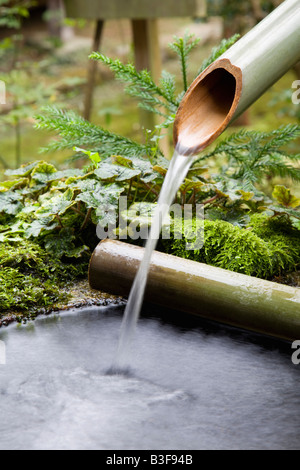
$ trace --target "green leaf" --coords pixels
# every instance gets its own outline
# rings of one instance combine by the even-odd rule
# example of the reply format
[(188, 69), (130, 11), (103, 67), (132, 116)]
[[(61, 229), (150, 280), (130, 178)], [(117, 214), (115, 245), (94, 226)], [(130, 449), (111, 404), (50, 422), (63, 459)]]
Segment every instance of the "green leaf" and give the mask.
[(76, 198), (76, 202), (80, 201), (86, 204), (87, 208), (91, 208), (96, 209), (104, 207), (108, 207), (111, 205), (115, 206), (118, 202), (121, 193), (125, 191), (124, 187), (113, 184), (107, 185), (103, 185), (97, 181), (93, 180), (88, 180), (80, 182), (80, 186), (82, 191)]
[(130, 63), (126, 64), (122, 63), (119, 59), (112, 59), (98, 52), (95, 52), (90, 55), (90, 59), (101, 61), (113, 71), (117, 79), (129, 84), (126, 89), (127, 93), (142, 100), (142, 103), (150, 106), (151, 110), (155, 112), (155, 107), (162, 108), (167, 108), (173, 112), (174, 112), (174, 107), (176, 109), (178, 105), (177, 101), (173, 102), (170, 101), (170, 91), (164, 87), (160, 87), (154, 82), (150, 72), (146, 70), (137, 71), (134, 65)]
[(94, 214), (94, 221), (97, 225), (99, 223), (104, 226), (109, 223), (114, 224), (116, 220), (118, 212), (120, 196), (125, 189), (124, 187), (119, 186), (115, 184), (105, 186), (103, 189), (105, 191), (98, 195), (98, 199), (95, 204), (94, 207), (96, 210)]
[(89, 192), (89, 191), (84, 192), (80, 194), (76, 197), (76, 202), (81, 201), (79, 202), (83, 202), (86, 204), (87, 208), (93, 208), (95, 209), (99, 207), (99, 205), (104, 204), (105, 202), (105, 196), (102, 189), (97, 189), (97, 190)]
[(39, 237), (42, 232), (48, 230), (46, 231), (51, 231), (57, 227), (57, 223), (52, 224), (50, 223), (54, 221), (54, 216), (50, 217), (42, 217), (39, 219), (34, 220), (29, 224), (24, 224), (25, 228), (25, 230), (24, 234), (26, 238), (31, 238), (31, 237), (35, 238)]
[(46, 200), (42, 203), (41, 208), (36, 211), (36, 214), (45, 217), (49, 217), (52, 215), (56, 215), (61, 216), (71, 207), (76, 203), (73, 199), (74, 194), (72, 190), (70, 189), (63, 193), (59, 193)]
[(203, 188), (204, 183), (199, 181), (191, 181), (193, 180), (186, 179), (182, 185), (181, 184), (180, 190), (182, 193), (186, 193), (189, 191), (193, 191), (197, 192)]
[(160, 81), (161, 87), (164, 92), (165, 96), (167, 96), (169, 101), (174, 103), (176, 100), (175, 91), (176, 93), (176, 81), (175, 76), (164, 70), (163, 69), (162, 74)]
[(110, 204), (105, 203), (105, 206), (98, 207), (95, 212), (94, 215), (93, 220), (94, 220), (96, 224), (100, 224), (103, 227), (114, 225), (117, 225), (118, 209), (118, 198), (111, 200)]
[(159, 165), (155, 165), (153, 168), (153, 170), (159, 173), (160, 175), (165, 176), (167, 173), (167, 169)]
[(59, 231), (59, 233), (55, 234), (48, 235), (45, 239), (45, 247), (48, 252), (52, 255), (60, 258), (64, 256), (71, 258), (80, 258), (85, 253), (89, 251), (88, 247), (84, 245), (76, 248), (75, 243), (76, 238), (72, 229), (73, 228), (66, 227)]
[(10, 242), (14, 243), (21, 242), (25, 239), (23, 238), (16, 233), (15, 234), (11, 234), (10, 232), (8, 233), (1, 233), (0, 236), (0, 242), (2, 243), (6, 242)]
[(13, 242), (17, 242), (22, 241), (21, 235), (22, 236), (24, 232), (24, 229), (22, 228), (22, 224), (20, 221), (16, 221), (18, 222), (12, 224), (12, 225), (5, 227), (1, 230), (0, 239), (1, 242), (9, 242), (9, 241)]
[(25, 178), (21, 178), (16, 180), (12, 180), (1, 182), (0, 183), (0, 192), (4, 192), (11, 189), (15, 189), (21, 186), (25, 183), (26, 179)]
[(132, 160), (133, 167), (140, 171), (140, 180), (146, 184), (156, 179), (158, 177), (157, 176), (153, 170), (153, 166), (149, 160), (145, 158), (144, 159), (136, 157), (134, 157), (130, 160)]
[(278, 176), (282, 178), (290, 178), (296, 182), (300, 182), (300, 169), (293, 163), (299, 160), (300, 156), (296, 154), (288, 154), (284, 148), (290, 142), (300, 137), (300, 126), (290, 124), (270, 132), (247, 131), (242, 130), (229, 136), (216, 145), (215, 149), (200, 159), (202, 160), (218, 156), (226, 159), (222, 169), (222, 175), (230, 174), (232, 179), (243, 181), (243, 189), (246, 191), (254, 191), (257, 183), (261, 183), (264, 178)]
[(242, 190), (238, 190), (237, 193), (240, 194), (241, 194), (243, 200), (246, 201), (250, 201), (254, 196), (254, 192), (246, 192)]
[(69, 170), (64, 170), (46, 173), (41, 173), (39, 172), (32, 174), (32, 179), (42, 184), (48, 184), (54, 182), (58, 180), (61, 187), (68, 187), (68, 182), (72, 177), (75, 181), (78, 178), (83, 178), (85, 175), (83, 171), (79, 169), (67, 169)]
[(194, 165), (189, 171), (187, 175), (187, 178), (191, 179), (193, 177), (198, 177), (204, 173), (207, 173), (208, 169), (208, 167), (206, 166)]
[(300, 212), (292, 208), (280, 206), (278, 205), (270, 205), (269, 204), (268, 209), (273, 211), (274, 213), (274, 215), (286, 215), (289, 217), (295, 218), (300, 220)]
[(90, 248), (86, 245), (81, 245), (83, 246), (72, 248), (74, 249), (67, 249), (69, 250), (65, 252), (65, 256), (69, 258), (82, 258), (83, 255), (88, 253), (90, 252)]
[(28, 202), (23, 208), (17, 215), (16, 217), (21, 220), (25, 220), (29, 218), (27, 217), (36, 212), (36, 210), (40, 207), (39, 203), (33, 203), (31, 200), (29, 204)]
[(14, 191), (10, 190), (5, 192), (0, 193), (0, 213), (3, 212), (10, 215), (15, 215), (22, 210), (23, 206), (22, 202), (23, 196), (18, 191)]
[(124, 167), (129, 168), (133, 168), (132, 159), (117, 155), (113, 155), (111, 158), (112, 163), (117, 164)]
[(45, 129), (60, 135), (61, 138), (50, 143), (46, 149), (41, 150), (45, 151), (63, 149), (69, 149), (75, 146), (80, 148), (89, 146), (103, 157), (109, 157), (114, 154), (126, 156), (147, 155), (148, 147), (123, 136), (110, 132), (98, 126), (87, 121), (73, 111), (65, 111), (49, 106), (42, 109), (46, 114), (35, 117), (37, 129)]
[(98, 152), (95, 152), (83, 149), (78, 147), (74, 147), (73, 149), (74, 151), (83, 153), (83, 154), (87, 155), (97, 169), (99, 162), (100, 164), (101, 158)]
[(83, 193), (86, 192), (91, 192), (101, 190), (99, 191), (103, 190), (103, 186), (104, 187), (102, 183), (95, 179), (89, 178), (85, 178), (87, 179), (78, 179), (75, 183), (71, 183), (70, 187), (74, 189), (79, 190)]
[(5, 171), (5, 175), (9, 176), (26, 177), (27, 177), (32, 173), (33, 169), (37, 167), (42, 162), (36, 161), (37, 162), (29, 163), (31, 164), (21, 166), (19, 169), (13, 170), (7, 170)]
[(285, 187), (284, 185), (276, 185), (273, 191), (272, 195), (275, 200), (280, 204), (286, 207), (291, 208), (295, 208), (299, 206), (300, 206), (300, 198), (295, 197), (297, 196), (292, 195), (290, 189)]
[(128, 181), (135, 177), (140, 175), (141, 171), (138, 169), (130, 168), (115, 164), (111, 163), (112, 162), (104, 161), (94, 173), (100, 178), (104, 180), (113, 179), (116, 181), (121, 182)]
[(40, 162), (34, 169), (31, 174), (32, 179), (38, 182), (44, 184), (53, 181), (54, 176), (53, 175), (57, 173), (57, 171), (55, 167), (51, 164), (44, 162)]

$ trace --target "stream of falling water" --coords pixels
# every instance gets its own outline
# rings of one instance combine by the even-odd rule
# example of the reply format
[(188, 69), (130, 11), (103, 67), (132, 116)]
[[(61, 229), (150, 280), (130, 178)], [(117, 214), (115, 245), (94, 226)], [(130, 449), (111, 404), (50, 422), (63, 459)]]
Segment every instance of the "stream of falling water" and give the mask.
[(130, 293), (126, 307), (121, 328), (119, 343), (115, 359), (111, 368), (111, 373), (127, 370), (129, 362), (129, 348), (139, 316), (143, 301), (152, 254), (156, 247), (164, 221), (172, 204), (178, 190), (185, 178), (193, 161), (194, 156), (186, 156), (182, 155), (175, 149), (159, 198), (156, 210), (152, 221), (150, 233), (146, 244), (143, 258), (141, 262)]

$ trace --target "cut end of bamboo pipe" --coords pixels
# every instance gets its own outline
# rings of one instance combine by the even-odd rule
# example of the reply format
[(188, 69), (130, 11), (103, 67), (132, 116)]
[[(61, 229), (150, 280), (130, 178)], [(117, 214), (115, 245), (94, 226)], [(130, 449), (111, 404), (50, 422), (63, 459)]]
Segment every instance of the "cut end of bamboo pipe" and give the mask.
[(240, 68), (235, 66), (227, 59), (221, 59), (216, 61), (204, 70), (194, 81), (186, 93), (180, 105), (175, 118), (173, 134), (174, 144), (177, 151), (182, 155), (196, 155), (215, 140), (226, 128), (232, 120), (238, 105), (242, 90), (242, 72)]

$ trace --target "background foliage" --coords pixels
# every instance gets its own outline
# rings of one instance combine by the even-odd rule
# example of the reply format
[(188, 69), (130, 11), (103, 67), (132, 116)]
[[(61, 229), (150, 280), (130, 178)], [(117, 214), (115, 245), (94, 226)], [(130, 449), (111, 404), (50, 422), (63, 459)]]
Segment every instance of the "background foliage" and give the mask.
[[(33, 315), (42, 306), (46, 308), (65, 297), (60, 288), (67, 282), (86, 275), (90, 256), (99, 240), (96, 235), (96, 227), (116, 226), (115, 237), (124, 235), (118, 229), (120, 196), (127, 196), (128, 206), (121, 214), (128, 227), (133, 223), (140, 228), (149, 225), (169, 164), (169, 158), (163, 154), (160, 145), (163, 131), (171, 129), (181, 98), (195, 74), (189, 70), (189, 58), (200, 42), (191, 35), (175, 38), (169, 49), (177, 55), (182, 80), (165, 70), (156, 84), (147, 70), (137, 71), (132, 64), (95, 52), (89, 58), (107, 66), (125, 86), (126, 93), (141, 107), (160, 116), (161, 120), (153, 131), (146, 130), (144, 143), (84, 120), (76, 111), (48, 105), (35, 117), (36, 132), (49, 131), (53, 137), (43, 152), (66, 150), (85, 163), (82, 168), (60, 168), (42, 159), (33, 161), (13, 170), (6, 170), (7, 181), (0, 182), (0, 260), (1, 272), (0, 305), (2, 313), (15, 310), (19, 318)], [(300, 268), (300, 219), (299, 212), (300, 200), (293, 188), (300, 182), (299, 153), (300, 126), (294, 123), (285, 125), (271, 131), (241, 130), (232, 133), (228, 132), (196, 159), (178, 193), (175, 200), (182, 205), (191, 204), (194, 212), (197, 204), (204, 204), (206, 241), (203, 250), (185, 251), (186, 239), (161, 241), (158, 249), (238, 272), (269, 279)], [(238, 35), (222, 41), (201, 64), (197, 74), (217, 58), (238, 39)], [(21, 103), (8, 112), (11, 119), (22, 119), (25, 104)], [(40, 104), (49, 100), (49, 95), (55, 91), (47, 89), (45, 95), (39, 91)], [(185, 230), (176, 220), (170, 220), (172, 230)]]

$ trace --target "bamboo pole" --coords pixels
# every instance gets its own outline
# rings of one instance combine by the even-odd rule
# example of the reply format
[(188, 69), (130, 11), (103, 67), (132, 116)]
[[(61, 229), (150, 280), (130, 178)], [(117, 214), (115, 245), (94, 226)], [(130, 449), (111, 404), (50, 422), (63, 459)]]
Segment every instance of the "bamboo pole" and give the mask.
[[(204, 317), (222, 323), (291, 341), (300, 339), (300, 289), (295, 288), (263, 280), (158, 252), (154, 252), (152, 259), (145, 296), (145, 300), (155, 304)], [(106, 240), (99, 243), (92, 256), (89, 269), (89, 278), (90, 286), (94, 289), (117, 295), (128, 296), (134, 279), (144, 253), (144, 248), (118, 241)]]
[(174, 143), (178, 148), (179, 152), (186, 155), (197, 154), (216, 139), (228, 126), (233, 120), (239, 116), (271, 86), (300, 60), (300, 0), (286, 0), (228, 50), (195, 79), (185, 95), (178, 110), (174, 125)]

